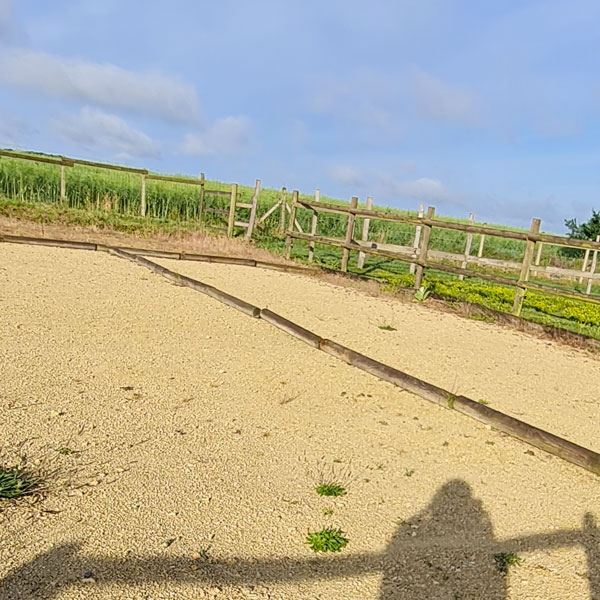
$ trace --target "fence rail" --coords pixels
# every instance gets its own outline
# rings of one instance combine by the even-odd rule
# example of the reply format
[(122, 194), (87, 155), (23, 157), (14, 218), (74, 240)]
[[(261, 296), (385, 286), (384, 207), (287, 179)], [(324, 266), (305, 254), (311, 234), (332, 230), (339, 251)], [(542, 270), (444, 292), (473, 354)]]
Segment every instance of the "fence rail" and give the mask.
[[(369, 254), (409, 263), (416, 267), (415, 288), (419, 288), (422, 283), (424, 267), (458, 275), (478, 278), (516, 288), (513, 313), (520, 316), (525, 289), (533, 290), (569, 298), (600, 304), (600, 297), (591, 295), (591, 281), (600, 280), (600, 273), (595, 273), (600, 241), (577, 240), (539, 232), (541, 221), (534, 218), (529, 232), (521, 232), (442, 220), (434, 218), (435, 211), (433, 207), (429, 208), (426, 216), (404, 216), (357, 207), (357, 198), (352, 198), (350, 206), (336, 205), (315, 201), (299, 200), (295, 194), (291, 209), (294, 216), (299, 208), (313, 211), (311, 234), (295, 231), (291, 219), (286, 234), (286, 257), (290, 258), (294, 239), (308, 241), (312, 250), (315, 243), (341, 248), (343, 252), (341, 271), (347, 271), (349, 251), (357, 251), (360, 255)], [(536, 244), (539, 248), (543, 243), (564, 247), (592, 250), (595, 258), (590, 272), (585, 274), (589, 281), (586, 293), (555, 288), (551, 286), (529, 281), (531, 272), (566, 276), (575, 278), (582, 275), (581, 271), (551, 267), (544, 267), (532, 264)], [(360, 241), (354, 238), (354, 224), (357, 216), (369, 221), (378, 220), (406, 223), (416, 225), (418, 233), (413, 247), (391, 245), (367, 241), (368, 225), (363, 229)], [(473, 234), (524, 241), (526, 246), (522, 262), (496, 261), (481, 256), (483, 249), (481, 244), (476, 258), (470, 255)], [(432, 228), (458, 230), (468, 233), (465, 252), (461, 254), (442, 252), (428, 249)], [(333, 238), (316, 234), (318, 216), (321, 212), (347, 216), (348, 220), (345, 239)], [(469, 263), (519, 270), (519, 280), (490, 273), (468, 269)], [(459, 262), (461, 266), (450, 265), (442, 261)], [(539, 251), (535, 261), (539, 263)]]

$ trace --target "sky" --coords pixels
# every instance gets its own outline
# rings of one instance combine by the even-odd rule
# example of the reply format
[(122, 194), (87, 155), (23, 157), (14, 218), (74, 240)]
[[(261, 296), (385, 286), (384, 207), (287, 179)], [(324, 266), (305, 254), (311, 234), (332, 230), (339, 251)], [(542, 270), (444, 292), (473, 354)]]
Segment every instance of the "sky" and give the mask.
[(565, 232), (564, 218), (588, 219), (593, 208), (600, 209), (600, 2), (594, 0), (482, 2), (478, 0), (302, 0), (212, 0), (130, 1), (115, 0), (0, 0), (0, 146), (138, 166), (161, 172), (195, 175), (252, 185), (257, 177), (267, 186), (343, 198), (373, 196), (375, 204), (415, 210), (420, 204), (436, 206), (436, 213), (465, 218), (472, 211), (478, 221), (528, 227), (532, 217), (541, 217), (543, 231)]

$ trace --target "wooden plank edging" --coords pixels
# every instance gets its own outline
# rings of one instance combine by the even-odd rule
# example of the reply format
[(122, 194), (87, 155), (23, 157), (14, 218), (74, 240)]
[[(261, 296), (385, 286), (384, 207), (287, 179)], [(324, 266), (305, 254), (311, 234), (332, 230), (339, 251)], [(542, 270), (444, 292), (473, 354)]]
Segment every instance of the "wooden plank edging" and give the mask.
[(377, 377), (438, 405), (461, 413), (538, 448), (594, 473), (600, 476), (600, 454), (515, 418), (461, 395), (457, 395), (362, 354), (330, 340), (322, 338), (316, 334), (266, 308), (260, 309), (242, 300), (206, 284), (179, 274), (140, 256), (136, 256), (117, 249), (108, 249), (111, 254), (136, 262), (177, 283), (202, 292), (254, 318), (258, 317), (313, 347)]
[[(287, 272), (296, 272), (311, 273), (322, 272), (322, 268), (293, 264), (283, 264), (246, 258), (185, 252), (156, 250), (143, 248), (117, 246), (116, 249), (135, 255), (177, 260), (227, 264), (256, 267)], [(18, 236), (0, 233), (0, 242), (16, 243), (57, 247), (68, 249), (94, 250), (107, 252), (112, 247), (101, 243), (97, 243), (22, 236)]]
[(324, 339), (320, 345), (320, 349), (331, 355), (375, 376), (443, 407), (454, 410), (481, 422), (509, 435), (588, 470), (600, 476), (600, 454), (545, 431), (464, 396), (454, 394), (366, 356), (330, 340)]
[(118, 257), (135, 262), (164, 277), (172, 281), (176, 284), (191, 288), (207, 295), (251, 317), (256, 318), (260, 317), (260, 309), (255, 306), (207, 284), (180, 274), (138, 255), (131, 254), (115, 248), (109, 248), (109, 253)]

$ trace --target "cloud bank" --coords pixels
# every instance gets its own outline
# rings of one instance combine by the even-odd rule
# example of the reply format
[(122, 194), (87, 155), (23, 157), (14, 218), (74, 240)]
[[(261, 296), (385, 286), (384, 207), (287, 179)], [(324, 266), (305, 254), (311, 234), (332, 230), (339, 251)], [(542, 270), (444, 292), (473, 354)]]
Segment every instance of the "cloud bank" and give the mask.
[(197, 121), (199, 113), (199, 103), (194, 87), (178, 80), (158, 73), (141, 73), (121, 68), (109, 63), (97, 63), (75, 59), (65, 58), (31, 50), (17, 49), (0, 57), (0, 83), (19, 88), (32, 90), (48, 97), (83, 102), (105, 108), (148, 114), (170, 121), (188, 123)]
[(63, 139), (87, 150), (92, 150), (96, 148), (104, 148), (114, 152), (131, 156), (146, 157), (157, 157), (159, 153), (158, 148), (154, 141), (144, 133), (130, 126), (121, 118), (94, 108), (84, 107), (78, 115), (64, 115), (53, 120), (53, 128)]

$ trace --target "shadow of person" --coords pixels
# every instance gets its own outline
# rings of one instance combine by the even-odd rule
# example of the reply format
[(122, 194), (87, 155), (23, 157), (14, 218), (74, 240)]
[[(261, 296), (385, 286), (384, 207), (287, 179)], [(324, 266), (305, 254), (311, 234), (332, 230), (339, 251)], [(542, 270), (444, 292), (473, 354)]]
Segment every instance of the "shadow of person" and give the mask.
[(381, 600), (414, 600), (418, 599), (461, 600), (502, 600), (506, 598), (506, 577), (495, 568), (494, 549), (498, 545), (494, 538), (491, 519), (480, 502), (474, 497), (468, 484), (461, 480), (452, 480), (439, 489), (426, 509), (401, 525), (395, 533), (386, 551), (383, 568), (384, 572), (380, 595)]
[(47, 552), (39, 555), (30, 562), (11, 570), (0, 582), (0, 599), (5, 600), (47, 600), (54, 597), (61, 589), (76, 582), (73, 573), (83, 573), (83, 567), (82, 558), (78, 555), (82, 544), (74, 543), (66, 543), (54, 547)]

